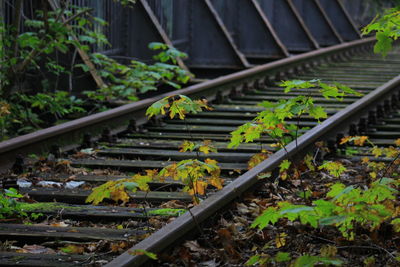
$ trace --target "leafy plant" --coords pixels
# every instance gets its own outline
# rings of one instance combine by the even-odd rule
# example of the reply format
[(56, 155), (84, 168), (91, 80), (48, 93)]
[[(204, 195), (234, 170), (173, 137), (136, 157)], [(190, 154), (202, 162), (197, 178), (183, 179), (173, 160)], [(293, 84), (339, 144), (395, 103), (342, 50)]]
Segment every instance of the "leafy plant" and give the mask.
[[(186, 84), (192, 76), (188, 71), (176, 65), (180, 59), (187, 57), (187, 55), (170, 46), (160, 43), (150, 43), (150, 48), (154, 50), (163, 50), (155, 57), (156, 63), (150, 65), (137, 61), (133, 61), (128, 65), (124, 65), (104, 55), (91, 52), (99, 48), (104, 48), (111, 46), (103, 32), (108, 23), (91, 15), (91, 8), (69, 5), (69, 1), (60, 1), (60, 8), (53, 11), (45, 0), (41, 9), (35, 10), (35, 14), (29, 18), (22, 16), (22, 0), (17, 0), (18, 4), (14, 7), (15, 17), (12, 24), (0, 23), (1, 44), (0, 49), (0, 102), (3, 110), (10, 110), (6, 115), (3, 111), (0, 117), (0, 139), (4, 140), (19, 134), (24, 134), (53, 124), (47, 119), (49, 115), (57, 120), (62, 119), (66, 114), (84, 112), (82, 108), (83, 100), (70, 95), (65, 92), (58, 92), (60, 76), (69, 77), (69, 91), (72, 91), (72, 81), (75, 69), (79, 68), (101, 76), (107, 85), (96, 91), (87, 91), (86, 93), (94, 107), (89, 113), (106, 109), (102, 102), (108, 100), (138, 100), (137, 94), (157, 89), (160, 85), (167, 84), (176, 88), (180, 88), (180, 84)], [(60, 60), (60, 54), (65, 54), (70, 51), (73, 55), (70, 64)], [(89, 57), (97, 67), (102, 68), (98, 73), (88, 62)], [(119, 1), (122, 5), (134, 4), (134, 0)], [(77, 52), (85, 54), (82, 58), (85, 64), (76, 58)], [(19, 32), (23, 28), (26, 32)], [(24, 27), (19, 26), (23, 23)]]
[(328, 200), (319, 199), (312, 202), (313, 206), (301, 205), (296, 205), (286, 202), (279, 202), (276, 207), (269, 207), (253, 222), (252, 227), (263, 229), (269, 224), (274, 224), (283, 218), (293, 221), (299, 221), (303, 224), (308, 224), (315, 228), (327, 225), (335, 226), (342, 234), (346, 238), (350, 240), (354, 240), (356, 226), (364, 227), (370, 230), (375, 230), (379, 228), (382, 223), (391, 218), (395, 211), (396, 204), (394, 203), (398, 194), (396, 187), (400, 184), (400, 182), (392, 179), (385, 178), (385, 179), (371, 183), (368, 189), (365, 190), (351, 186), (346, 187), (344, 184), (338, 183), (331, 186), (331, 190), (327, 194)]
[(166, 97), (152, 104), (146, 111), (146, 115), (150, 118), (157, 115), (164, 115), (168, 113), (170, 118), (173, 119), (177, 114), (180, 120), (185, 119), (186, 115), (190, 113), (195, 114), (203, 110), (211, 110), (211, 107), (208, 106), (206, 100), (193, 100), (188, 97), (184, 95), (177, 95), (175, 96)]
[(279, 252), (273, 257), (269, 256), (271, 255), (263, 254), (257, 254), (252, 256), (245, 264), (247, 266), (259, 265), (264, 266), (268, 264), (275, 264), (290, 261), (291, 259), (290, 253), (284, 252)]
[(362, 29), (362, 34), (367, 35), (373, 32), (375, 32), (376, 39), (377, 41), (374, 47), (374, 53), (381, 53), (385, 57), (392, 48), (393, 46), (393, 42), (399, 38), (400, 34), (400, 5), (398, 7), (391, 9), (385, 11), (381, 16), (377, 15), (372, 22)]
[(86, 110), (80, 106), (83, 104), (83, 100), (79, 99), (74, 96), (70, 96), (68, 92), (62, 91), (56, 91), (58, 92), (45, 94), (43, 93), (38, 93), (34, 95), (30, 95), (18, 94), (18, 97), (22, 100), (32, 108), (36, 108), (43, 112), (54, 115), (57, 120), (68, 114), (74, 113), (75, 112), (82, 113), (86, 111)]
[[(265, 134), (269, 136), (281, 146), (283, 146), (293, 139), (297, 139), (300, 128), (298, 124), (289, 124), (287, 120), (295, 118), (298, 122), (303, 115), (308, 115), (317, 120), (324, 119), (327, 115), (322, 106), (315, 106), (313, 97), (310, 93), (309, 95), (302, 95), (285, 100), (281, 100), (277, 102), (273, 102), (265, 101), (259, 104), (264, 110), (258, 113), (257, 117), (252, 121), (241, 126), (236, 130), (231, 133), (232, 137), (229, 147), (237, 148), (242, 142), (252, 142)], [(288, 93), (295, 89), (300, 89), (317, 88), (319, 93), (326, 99), (334, 98), (341, 101), (345, 95), (349, 94), (360, 95), (360, 94), (348, 87), (337, 83), (334, 85), (329, 85), (318, 80), (305, 81), (299, 80), (293, 80), (291, 81), (283, 81), (280, 85), (284, 87), (284, 92)], [(291, 138), (285, 138), (285, 134), (290, 134)]]
[(210, 140), (205, 140), (201, 142), (203, 143), (197, 143), (186, 140), (185, 139), (179, 148), (180, 149), (179, 152), (184, 152), (188, 151), (192, 152), (194, 151), (204, 153), (204, 154), (215, 153), (217, 152), (217, 149), (212, 145), (212, 141)]
[(32, 213), (29, 215), (25, 212), (24, 207), (26, 207), (26, 204), (18, 201), (18, 199), (22, 199), (23, 195), (19, 194), (15, 188), (11, 188), (7, 189), (4, 189), (3, 192), (0, 192), (0, 219), (24, 218), (31, 218), (35, 220), (44, 214), (38, 213)]
[(17, 190), (13, 188), (9, 188), (11, 189), (5, 189), (4, 192), (0, 193), (0, 219), (4, 219), (12, 217), (16, 218), (19, 217), (26, 217), (29, 215), (22, 210), (20, 205), (17, 201), (18, 198), (24, 197), (20, 194), (19, 194)]
[[(236, 148), (242, 143), (252, 142), (261, 138), (262, 135), (267, 135), (276, 143), (271, 145), (282, 148), (292, 140), (297, 141), (300, 132), (307, 129), (300, 127), (300, 120), (303, 115), (308, 115), (318, 121), (327, 117), (327, 114), (322, 106), (318, 106), (314, 104), (315, 100), (311, 92), (315, 91), (323, 97), (327, 99), (333, 99), (342, 100), (346, 95), (350, 94), (360, 96), (361, 94), (346, 86), (335, 82), (333, 86), (318, 80), (303, 81), (302, 80), (281, 81), (280, 86), (284, 87), (284, 92), (288, 93), (295, 90), (317, 89), (312, 91), (307, 92), (307, 95), (301, 95), (284, 100), (275, 102), (265, 101), (259, 104), (264, 110), (260, 112), (252, 121), (240, 126), (231, 133), (231, 139), (228, 148)], [(281, 175), (282, 179), (286, 179), (288, 175), (288, 171), (289, 167), (285, 168), (281, 168)], [(298, 168), (295, 168), (294, 177), (301, 177)], [(289, 122), (289, 120), (295, 120), (295, 122)]]
[(148, 191), (149, 187), (148, 183), (156, 179), (158, 172), (157, 170), (145, 170), (145, 174), (136, 174), (129, 178), (121, 179), (113, 181), (109, 181), (99, 186), (94, 188), (87, 198), (85, 203), (91, 203), (97, 205), (105, 199), (110, 199), (116, 202), (121, 201), (123, 204), (129, 201), (130, 197), (126, 191), (135, 192), (139, 189), (143, 191)]
[[(178, 89), (182, 87), (178, 84), (186, 84), (192, 76), (192, 74), (176, 65), (178, 59), (187, 57), (187, 55), (170, 46), (160, 43), (150, 43), (149, 46), (152, 50), (159, 49), (164, 50), (153, 58), (162, 62), (157, 62), (151, 65), (146, 64), (140, 61), (132, 60), (129, 65), (124, 65), (105, 55), (98, 53), (92, 54), (92, 61), (97, 65), (100, 70), (100, 74), (108, 83), (108, 85), (95, 91), (86, 91), (84, 92), (88, 97), (97, 101), (101, 101), (123, 99), (134, 101), (138, 100), (137, 93), (145, 93), (152, 90), (156, 90), (161, 85), (166, 84)], [(88, 65), (78, 63), (77, 67), (81, 67), (85, 71), (89, 71)], [(166, 61), (170, 61), (174, 64), (167, 64)]]
[[(379, 147), (369, 140), (368, 136), (346, 136), (341, 139), (340, 144), (352, 144), (355, 146), (364, 146), (364, 144), (368, 144), (369, 148), (364, 152), (366, 152), (372, 155), (376, 158), (383, 157), (387, 158), (392, 159), (391, 163), (387, 165), (385, 162), (379, 161), (373, 161), (368, 157), (364, 157), (361, 162), (369, 167), (370, 171), (369, 174), (372, 179), (376, 179), (379, 173), (381, 178), (386, 176), (390, 176), (390, 172), (394, 173), (395, 169), (390, 167), (397, 166), (400, 162), (399, 158), (400, 156), (400, 139), (395, 140), (394, 143), (395, 146)], [(359, 151), (355, 150), (356, 154)]]
[(206, 189), (208, 185), (212, 185), (218, 189), (222, 189), (223, 185), (223, 179), (220, 178), (220, 169), (218, 166), (216, 161), (211, 159), (206, 159), (204, 162), (196, 159), (190, 159), (186, 160), (183, 160), (177, 163), (173, 163), (168, 166), (164, 168), (160, 171), (159, 176), (160, 180), (163, 181), (167, 178), (171, 178), (175, 180), (179, 180), (183, 182), (184, 186), (183, 191), (187, 192), (192, 195), (195, 203), (199, 203), (198, 195), (204, 195)]
[(338, 177), (347, 170), (341, 162), (335, 161), (325, 161), (323, 164), (318, 167), (318, 169), (322, 170), (322, 169), (326, 170), (332, 175), (336, 177)]
[[(41, 10), (37, 10), (34, 18), (24, 20), (25, 28), (31, 30), (20, 34), (20, 28), (15, 27), (20, 23), (17, 19), (13, 25), (1, 25), (3, 39), (4, 49), (0, 49), (1, 53), (0, 75), (2, 79), (1, 87), (1, 94), (3, 98), (7, 98), (15, 86), (21, 87), (23, 82), (27, 81), (30, 76), (41, 76), (42, 86), (46, 89), (57, 85), (58, 79), (50, 79), (51, 75), (69, 74), (71, 68), (61, 65), (53, 55), (59, 53), (65, 54), (72, 47), (80, 49), (84, 51), (89, 51), (91, 44), (108, 44), (107, 40), (103, 34), (95, 30), (94, 24), (106, 25), (103, 20), (89, 16), (90, 8), (83, 8), (71, 5), (67, 8), (61, 8), (51, 12), (48, 7)], [(50, 85), (51, 80), (55, 81), (55, 84)], [(16, 10), (16, 12), (22, 12), (22, 10)]]

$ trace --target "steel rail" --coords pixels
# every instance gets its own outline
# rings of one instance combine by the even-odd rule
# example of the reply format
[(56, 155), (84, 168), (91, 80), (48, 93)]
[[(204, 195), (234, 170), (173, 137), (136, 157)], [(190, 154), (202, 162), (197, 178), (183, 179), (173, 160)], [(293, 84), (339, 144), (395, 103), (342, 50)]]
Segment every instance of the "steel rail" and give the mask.
[(54, 144), (66, 148), (77, 145), (81, 140), (84, 133), (89, 133), (97, 137), (105, 127), (105, 125), (112, 129), (113, 134), (121, 132), (125, 129), (131, 119), (135, 119), (138, 125), (144, 124), (147, 120), (145, 116), (145, 111), (148, 106), (154, 102), (164, 97), (178, 94), (182, 94), (190, 96), (206, 96), (210, 100), (215, 99), (217, 91), (222, 89), (222, 93), (227, 95), (233, 87), (242, 86), (246, 83), (252, 83), (257, 79), (263, 79), (276, 76), (286, 72), (290, 73), (295, 71), (300, 68), (308, 68), (310, 64), (317, 65), (325, 60), (335, 59), (339, 57), (348, 55), (353, 52), (360, 50), (369, 48), (373, 44), (374, 38), (367, 38), (326, 48), (322, 48), (318, 50), (287, 58), (239, 72), (208, 81), (179, 90), (166, 93), (106, 111), (85, 117), (8, 140), (0, 143), (0, 171), (4, 171), (12, 165), (16, 156), (20, 154), (25, 155), (32, 153), (39, 153), (48, 152)]
[(328, 139), (333, 137), (340, 133), (346, 132), (350, 125), (367, 115), (369, 111), (375, 108), (381, 103), (389, 99), (396, 93), (400, 92), (400, 75), (399, 75), (362, 98), (327, 119), (307, 132), (298, 139), (297, 143), (294, 141), (286, 146), (286, 151), (282, 149), (275, 153), (267, 159), (252, 169), (240, 176), (224, 188), (205, 200), (200, 204), (154, 233), (150, 236), (113, 260), (105, 266), (109, 267), (114, 266), (140, 266), (150, 259), (143, 255), (132, 255), (128, 252), (140, 249), (155, 253), (161, 252), (190, 232), (195, 231), (198, 224), (203, 222), (248, 190), (258, 182), (257, 176), (263, 172), (273, 171), (284, 159), (291, 158), (310, 149), (316, 141), (323, 139)]

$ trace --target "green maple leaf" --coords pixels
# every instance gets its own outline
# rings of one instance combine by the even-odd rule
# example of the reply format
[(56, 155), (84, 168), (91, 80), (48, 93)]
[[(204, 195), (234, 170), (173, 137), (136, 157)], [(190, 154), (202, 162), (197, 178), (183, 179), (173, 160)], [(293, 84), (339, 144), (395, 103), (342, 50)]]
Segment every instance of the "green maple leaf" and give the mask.
[(315, 87), (315, 82), (319, 81), (317, 80), (312, 80), (308, 81), (300, 80), (292, 80), (288, 81), (284, 81), (279, 84), (279, 86), (284, 87), (285, 87), (284, 92), (287, 93), (291, 91), (293, 89), (302, 89)]
[(392, 50), (392, 46), (393, 40), (394, 39), (390, 38), (389, 34), (386, 30), (385, 32), (378, 32), (376, 35), (377, 42), (374, 47), (374, 53), (382, 53), (383, 56), (386, 57), (389, 51)]
[(275, 224), (282, 216), (279, 211), (275, 210), (277, 209), (273, 207), (270, 207), (263, 211), (263, 212), (260, 216), (256, 218), (254, 222), (252, 223), (251, 228), (255, 228), (258, 227), (259, 229), (263, 229), (269, 224)]
[(282, 172), (289, 169), (291, 165), (291, 162), (288, 160), (283, 160), (281, 164), (279, 165), (280, 169), (280, 172)]
[(327, 114), (324, 109), (323, 107), (319, 106), (311, 106), (308, 111), (309, 115), (318, 120), (322, 118), (323, 119), (327, 118)]
[(335, 86), (331, 86), (325, 83), (320, 82), (319, 85), (322, 89), (321, 88), (321, 92), (324, 98), (328, 99), (333, 98), (337, 99), (342, 100), (344, 95), (346, 95), (342, 92), (339, 92), (338, 88)]

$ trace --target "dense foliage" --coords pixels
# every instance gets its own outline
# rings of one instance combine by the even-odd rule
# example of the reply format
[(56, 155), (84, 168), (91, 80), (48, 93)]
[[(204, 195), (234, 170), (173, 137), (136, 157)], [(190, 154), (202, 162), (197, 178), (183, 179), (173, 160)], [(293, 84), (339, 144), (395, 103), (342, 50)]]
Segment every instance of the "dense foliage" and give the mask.
[[(160, 86), (165, 85), (176, 89), (180, 88), (180, 84), (186, 84), (191, 79), (191, 74), (177, 65), (179, 60), (188, 56), (170, 46), (160, 43), (150, 43), (148, 48), (159, 52), (154, 57), (155, 64), (148, 64), (135, 60), (126, 65), (119, 62), (103, 54), (91, 52), (98, 47), (110, 47), (109, 43), (101, 28), (107, 27), (107, 21), (91, 16), (91, 9), (72, 5), (66, 5), (53, 11), (45, 4), (42, 10), (36, 10), (34, 18), (15, 19), (13, 24), (9, 25), (0, 24), (1, 43), (0, 51), (0, 141), (18, 135), (23, 134), (84, 115), (107, 109), (110, 101), (122, 100), (127, 101), (135, 101), (139, 99), (137, 95), (152, 90), (157, 90)], [(74, 77), (80, 72), (94, 73), (103, 80), (103, 85), (95, 91), (84, 90), (84, 97), (72, 95)], [(68, 91), (60, 91), (60, 80), (68, 80)], [(19, 10), (16, 6), (16, 17), (20, 17), (22, 5)], [(20, 23), (24, 23), (24, 32), (20, 32)], [(82, 60), (87, 54), (91, 61)], [(69, 63), (66, 57), (73, 58)], [(133, 1), (124, 1), (128, 4)]]

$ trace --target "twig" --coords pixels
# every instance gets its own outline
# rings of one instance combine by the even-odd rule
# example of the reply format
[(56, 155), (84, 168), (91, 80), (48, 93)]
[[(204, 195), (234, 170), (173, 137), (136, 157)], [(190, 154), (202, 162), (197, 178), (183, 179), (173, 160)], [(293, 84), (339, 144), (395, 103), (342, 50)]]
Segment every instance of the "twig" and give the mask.
[(70, 22), (74, 20), (76, 18), (84, 14), (93, 10), (93, 8), (87, 8), (79, 12), (64, 20), (63, 25), (63, 26), (67, 26), (69, 23)]
[(396, 260), (396, 259), (393, 255), (393, 254), (389, 252), (389, 251), (382, 247), (378, 246), (374, 244), (372, 245), (374, 246), (338, 246), (337, 249), (368, 249), (379, 250), (384, 252), (388, 254), (392, 259)]
[(387, 166), (384, 172), (380, 178), (379, 182), (380, 184), (382, 180), (389, 170), (394, 163), (395, 162), (399, 159), (400, 155), (400, 153), (398, 153), (396, 157), (390, 162), (389, 166)]

